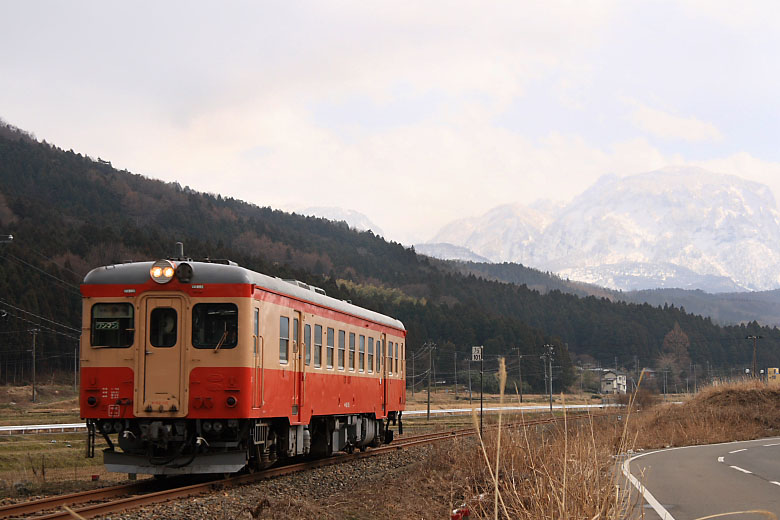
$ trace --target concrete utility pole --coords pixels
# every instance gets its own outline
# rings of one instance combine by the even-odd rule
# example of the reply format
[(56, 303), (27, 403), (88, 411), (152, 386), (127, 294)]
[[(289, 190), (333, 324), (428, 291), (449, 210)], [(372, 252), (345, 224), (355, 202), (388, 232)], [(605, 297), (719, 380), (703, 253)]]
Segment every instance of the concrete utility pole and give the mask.
[(518, 363), (519, 385), (519, 389), (520, 403), (524, 402), (523, 401), (523, 395), (522, 372), (522, 361), (523, 355), (520, 354), (520, 349), (519, 347), (517, 348), (518, 352), (518, 357), (519, 365)]
[(32, 402), (36, 402), (36, 336), (40, 329), (32, 329), (29, 331), (32, 335)]
[(431, 378), (433, 367), (433, 362), (432, 353), (435, 348), (435, 344), (429, 342), (424, 345), (428, 347), (429, 357), (428, 385), (427, 394), (427, 421), (430, 421), (430, 409), (431, 387)]
[(457, 394), (457, 352), (454, 352), (454, 356), (455, 380), (455, 400), (457, 400), (458, 399)]
[[(547, 349), (545, 355), (541, 357), (547, 360), (549, 367), (549, 400), (550, 412), (552, 413), (553, 408), (552, 405), (553, 401), (552, 397), (553, 393), (553, 385), (552, 362), (554, 349), (554, 345), (550, 344), (546, 344), (543, 346)], [(545, 372), (547, 375), (547, 371), (545, 368)]]
[(753, 356), (752, 371), (752, 375), (754, 378), (757, 377), (757, 339), (761, 339), (764, 337), (760, 335), (749, 335), (744, 339), (753, 339)]

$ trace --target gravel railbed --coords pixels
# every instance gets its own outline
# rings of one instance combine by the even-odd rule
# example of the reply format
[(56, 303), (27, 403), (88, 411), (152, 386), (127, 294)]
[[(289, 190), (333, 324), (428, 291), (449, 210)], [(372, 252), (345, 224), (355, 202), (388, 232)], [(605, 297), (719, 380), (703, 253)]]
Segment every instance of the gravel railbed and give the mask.
[[(241, 486), (217, 491), (196, 497), (146, 506), (122, 513), (99, 517), (105, 520), (140, 520), (147, 519), (184, 520), (196, 519), (221, 520), (253, 520), (259, 518), (281, 518), (273, 514), (281, 505), (289, 518), (316, 518), (319, 512), (327, 510), (328, 515), (334, 514), (340, 501), (340, 495), (349, 496), (354, 490), (371, 486), (380, 489), (383, 483), (396, 486), (403, 480), (398, 478), (430, 453), (431, 445), (407, 448), (387, 455), (380, 455), (292, 474)], [(300, 516), (288, 516), (297, 512)]]

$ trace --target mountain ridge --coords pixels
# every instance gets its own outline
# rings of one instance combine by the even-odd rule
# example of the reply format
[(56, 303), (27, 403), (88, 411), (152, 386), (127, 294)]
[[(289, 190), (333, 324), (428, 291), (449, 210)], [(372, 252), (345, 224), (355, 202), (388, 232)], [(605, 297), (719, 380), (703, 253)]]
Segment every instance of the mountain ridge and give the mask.
[(712, 292), (739, 290), (767, 290), (780, 287), (780, 216), (772, 191), (762, 184), (693, 167), (669, 167), (628, 177), (604, 176), (572, 201), (551, 214), (539, 216), (539, 210), (526, 211), (517, 205), (500, 205), (481, 216), (458, 220), (460, 228), (472, 230), (467, 236), (452, 234), (446, 225), (430, 240), (462, 246), (495, 262), (516, 262), (585, 282), (622, 290), (668, 287), (698, 288)]

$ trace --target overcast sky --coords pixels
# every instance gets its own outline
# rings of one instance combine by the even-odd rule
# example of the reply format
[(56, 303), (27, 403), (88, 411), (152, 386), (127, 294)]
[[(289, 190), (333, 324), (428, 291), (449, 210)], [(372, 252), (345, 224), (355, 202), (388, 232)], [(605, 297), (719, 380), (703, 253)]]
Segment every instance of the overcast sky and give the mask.
[(676, 2), (587, 1), (403, 2), (83, 2), (0, 0), (0, 118), (61, 147), (108, 160), (120, 169), (274, 207), (338, 206), (363, 212), (392, 239), (408, 244), (430, 239), (441, 226), (458, 217), (480, 214), (501, 203), (530, 203), (538, 199), (569, 200), (605, 174), (630, 175), (684, 162), (762, 182), (780, 195), (780, 2), (696, 0)]

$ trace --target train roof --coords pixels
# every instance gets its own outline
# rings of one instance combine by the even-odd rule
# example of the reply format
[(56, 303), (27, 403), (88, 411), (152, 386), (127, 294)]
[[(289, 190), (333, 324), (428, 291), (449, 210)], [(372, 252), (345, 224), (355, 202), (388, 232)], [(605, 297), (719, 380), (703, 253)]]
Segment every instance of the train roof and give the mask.
[[(405, 327), (401, 321), (390, 317), (326, 295), (322, 292), (317, 292), (305, 285), (287, 281), (250, 270), (234, 264), (229, 265), (209, 262), (186, 261), (193, 269), (192, 280), (187, 284), (253, 284), (259, 288), (309, 302), (405, 331)], [(150, 280), (150, 270), (154, 262), (136, 262), (104, 266), (93, 269), (84, 277), (83, 285), (128, 284), (144, 284)]]

